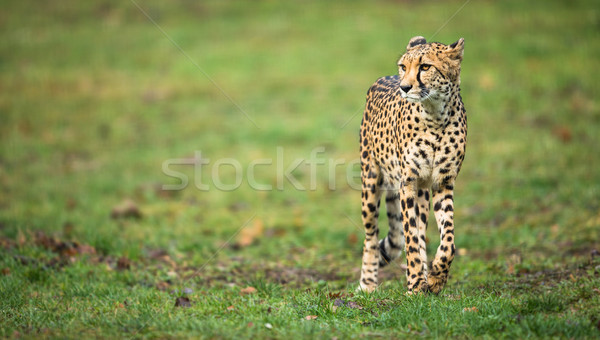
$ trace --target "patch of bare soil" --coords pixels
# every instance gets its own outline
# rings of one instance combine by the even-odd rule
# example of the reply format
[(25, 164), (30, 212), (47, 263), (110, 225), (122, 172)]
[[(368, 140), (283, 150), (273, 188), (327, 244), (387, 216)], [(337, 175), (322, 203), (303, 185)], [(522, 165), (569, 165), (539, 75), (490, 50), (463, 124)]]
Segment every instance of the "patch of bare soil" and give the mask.
[(575, 282), (591, 275), (596, 276), (600, 276), (600, 261), (595, 258), (591, 258), (588, 260), (576, 265), (566, 266), (563, 268), (537, 270), (523, 271), (519, 271), (512, 279), (507, 282), (508, 285), (512, 285), (516, 288), (521, 288), (519, 287), (530, 289), (538, 287), (553, 287), (565, 281), (570, 281)]
[[(95, 265), (101, 264), (110, 270), (126, 271), (128, 270), (145, 271), (159, 277), (167, 273), (168, 279), (152, 284), (162, 290), (168, 290), (180, 283), (190, 280), (202, 286), (229, 285), (242, 285), (255, 280), (297, 288), (312, 283), (323, 281), (335, 281), (347, 279), (352, 273), (342, 273), (338, 270), (331, 270), (329, 265), (324, 265), (318, 269), (297, 266), (299, 259), (295, 258), (282, 259), (276, 262), (269, 262), (239, 257), (217, 260), (201, 265), (191, 265), (181, 259), (172, 257), (165, 249), (146, 249), (145, 255), (135, 260), (124, 257), (116, 257), (100, 254), (92, 246), (75, 241), (61, 239), (57, 236), (40, 231), (29, 231), (23, 235), (19, 235), (16, 239), (0, 238), (0, 245), (1, 249), (23, 266), (33, 266), (53, 270), (59, 270), (80, 261)], [(22, 255), (19, 249), (23, 247), (41, 247), (51, 252), (55, 256), (48, 256), (41, 258), (36, 258)]]

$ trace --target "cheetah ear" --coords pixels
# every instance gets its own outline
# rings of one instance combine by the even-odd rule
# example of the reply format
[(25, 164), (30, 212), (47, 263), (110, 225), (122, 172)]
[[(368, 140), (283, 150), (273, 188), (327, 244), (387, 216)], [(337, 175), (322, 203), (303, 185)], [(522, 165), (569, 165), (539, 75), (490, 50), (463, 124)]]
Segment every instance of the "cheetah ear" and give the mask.
[(407, 50), (421, 44), (426, 44), (426, 40), (424, 37), (420, 36), (416, 36), (412, 38), (411, 38), (407, 46)]
[(464, 38), (460, 38), (459, 40), (447, 46), (447, 54), (450, 58), (458, 60), (462, 60), (463, 56), (464, 48)]

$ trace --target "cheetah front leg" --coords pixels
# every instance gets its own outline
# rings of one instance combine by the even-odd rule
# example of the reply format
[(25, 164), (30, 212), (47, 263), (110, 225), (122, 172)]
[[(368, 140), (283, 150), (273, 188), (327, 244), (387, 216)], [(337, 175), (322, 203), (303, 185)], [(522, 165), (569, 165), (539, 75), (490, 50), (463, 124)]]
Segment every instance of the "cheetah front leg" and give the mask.
[(418, 224), (419, 214), (418, 199), (415, 181), (404, 184), (401, 191), (401, 205), (404, 211), (404, 226), (406, 241), (405, 245), (407, 260), (407, 280), (409, 293), (418, 292), (425, 292), (428, 290), (427, 285), (427, 273), (426, 260), (423, 256), (425, 244), (424, 233), (422, 239)]
[(447, 282), (449, 270), (455, 254), (453, 213), (453, 184), (446, 184), (434, 191), (433, 199), (434, 205), (434, 211), (440, 235), (440, 244), (437, 250), (435, 258), (432, 263), (431, 271), (428, 278), (428, 282), (430, 291), (436, 294), (440, 292)]
[(367, 163), (362, 170), (362, 219), (365, 230), (365, 239), (364, 243), (360, 285), (359, 289), (363, 291), (370, 292), (374, 291), (377, 287), (380, 255), (378, 240), (378, 222), (380, 201), (382, 192), (382, 177), (379, 169), (376, 165)]

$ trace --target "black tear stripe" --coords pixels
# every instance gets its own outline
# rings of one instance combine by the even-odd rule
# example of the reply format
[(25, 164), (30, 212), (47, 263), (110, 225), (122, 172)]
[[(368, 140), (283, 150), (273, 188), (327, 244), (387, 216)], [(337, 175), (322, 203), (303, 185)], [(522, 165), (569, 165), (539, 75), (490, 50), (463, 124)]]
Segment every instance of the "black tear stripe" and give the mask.
[(436, 66), (432, 65), (442, 77), (445, 81), (447, 78)]

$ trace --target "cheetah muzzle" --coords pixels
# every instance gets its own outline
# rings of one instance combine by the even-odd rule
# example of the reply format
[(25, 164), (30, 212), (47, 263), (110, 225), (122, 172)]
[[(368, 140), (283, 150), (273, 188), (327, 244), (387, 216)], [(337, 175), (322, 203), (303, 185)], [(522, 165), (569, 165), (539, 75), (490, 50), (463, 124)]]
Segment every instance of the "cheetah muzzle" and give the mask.
[[(413, 37), (408, 44), (406, 52), (398, 61), (399, 74), (378, 79), (368, 92), (360, 133), (361, 176), (362, 182), (362, 218), (366, 236), (364, 244), (360, 285), (359, 289), (370, 292), (377, 288), (378, 280), (378, 270), (400, 256), (403, 249), (406, 254), (408, 291), (440, 293), (447, 281), (449, 270), (455, 254), (453, 193), (455, 180), (460, 170), (465, 154), (467, 127), (466, 114), (460, 93), (460, 70), (464, 47), (464, 38), (448, 46), (437, 42), (427, 43), (424, 37)], [(426, 249), (426, 231), (431, 197), (440, 237), (440, 244), (432, 262), (428, 267)], [(378, 240), (378, 218), (381, 199), (384, 193), (389, 226), (388, 234), (384, 239)]]

